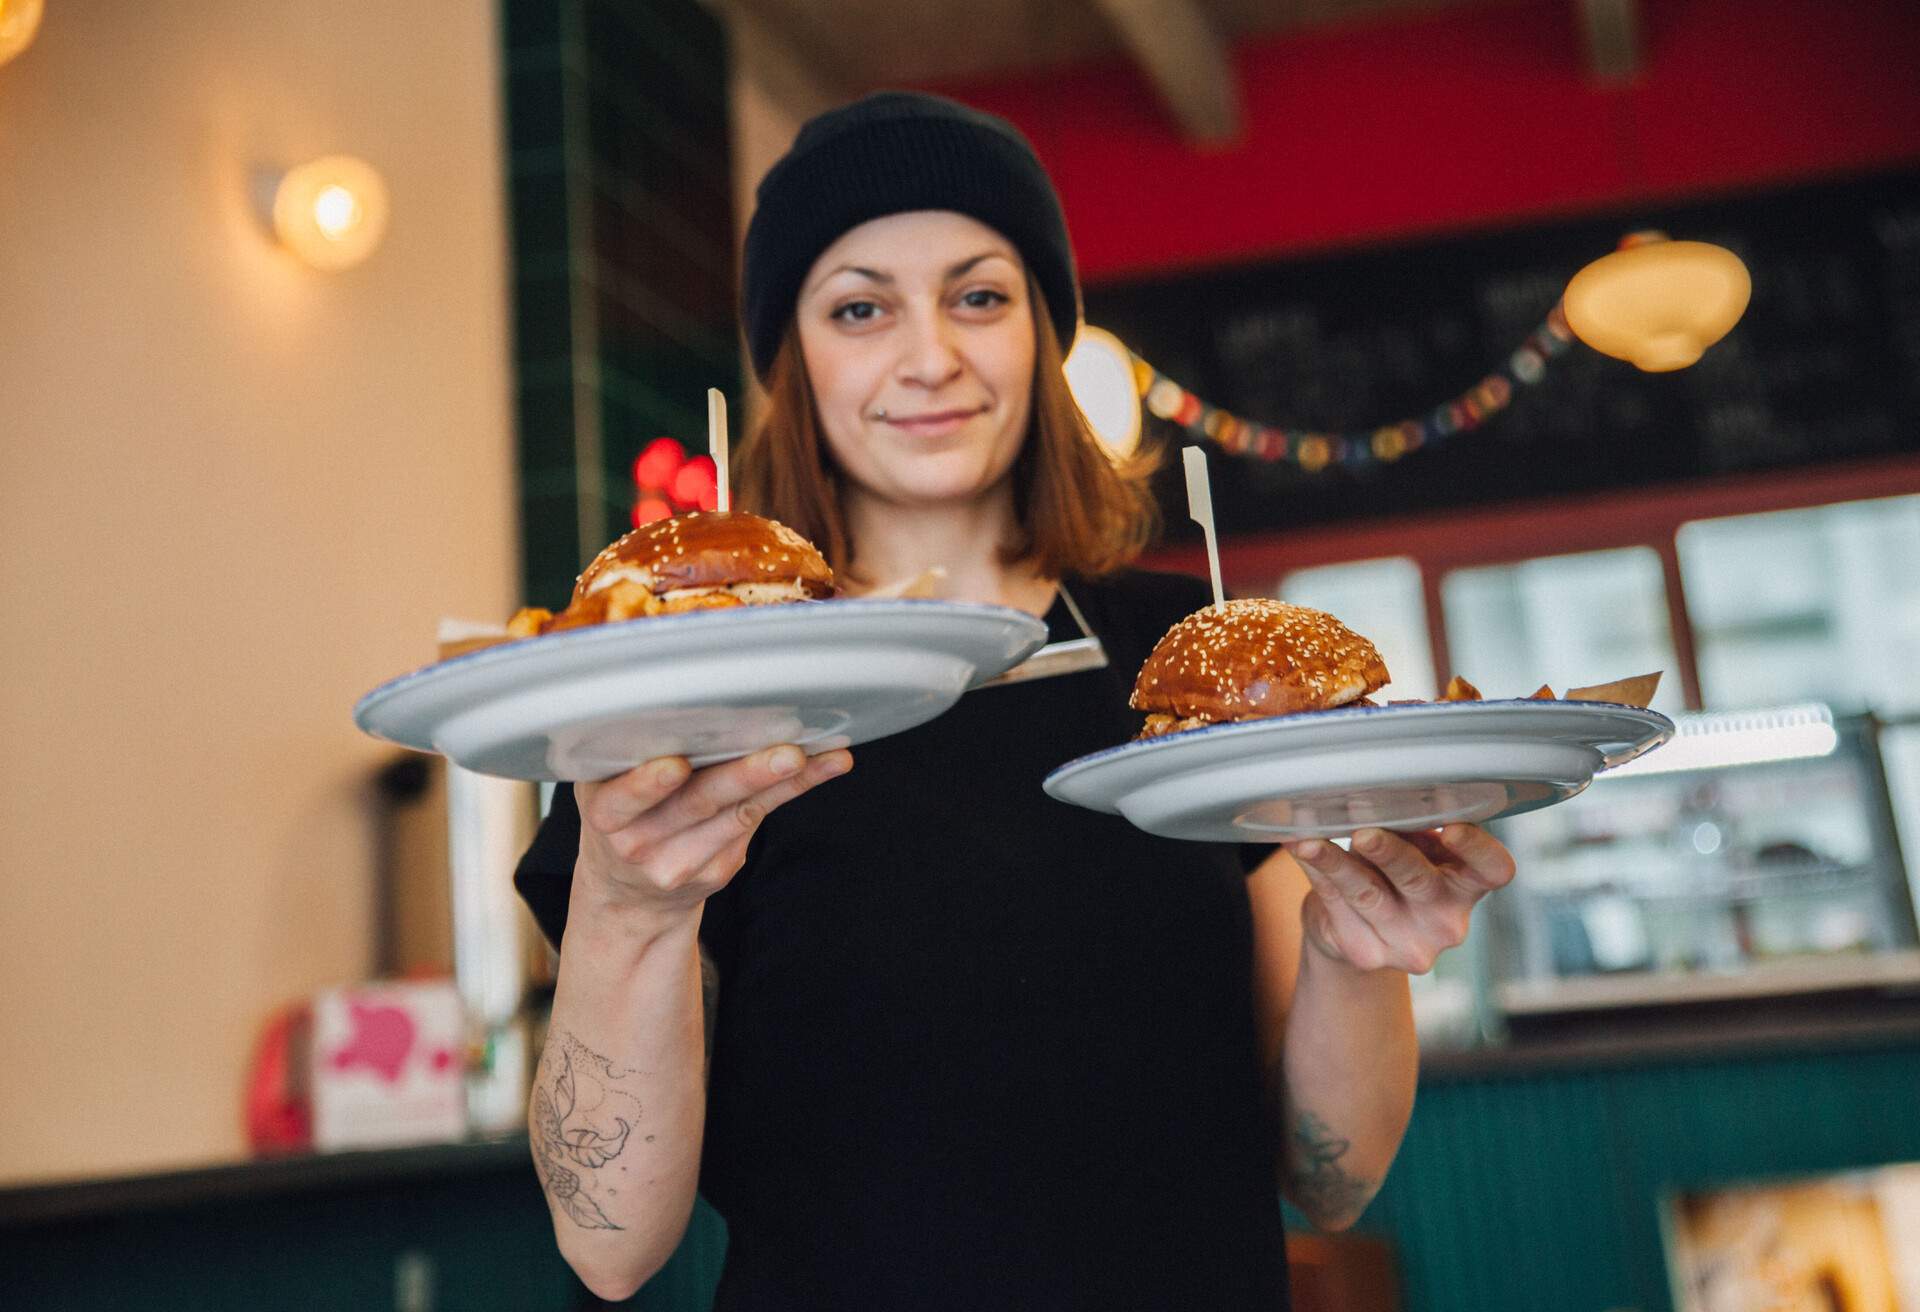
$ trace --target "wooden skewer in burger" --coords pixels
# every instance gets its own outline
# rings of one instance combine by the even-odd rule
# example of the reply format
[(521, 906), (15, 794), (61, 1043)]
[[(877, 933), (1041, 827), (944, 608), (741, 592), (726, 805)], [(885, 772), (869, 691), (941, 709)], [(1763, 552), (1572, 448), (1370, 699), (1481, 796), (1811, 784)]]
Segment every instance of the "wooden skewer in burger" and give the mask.
[[(1373, 643), (1328, 613), (1270, 598), (1224, 598), (1204, 452), (1191, 446), (1183, 453), (1190, 510), (1205, 535), (1214, 602), (1175, 624), (1157, 643), (1140, 670), (1128, 704), (1147, 715), (1140, 739), (1211, 725), (1374, 703), (1369, 696), (1390, 682), (1390, 671)], [(1659, 682), (1658, 673), (1567, 692), (1565, 699), (1616, 702), (1647, 707)], [(1452, 676), (1436, 702), (1478, 702), (1483, 694), (1463, 677)], [(1556, 700), (1552, 688), (1543, 684), (1526, 700)], [(1425, 704), (1419, 698), (1388, 705)]]

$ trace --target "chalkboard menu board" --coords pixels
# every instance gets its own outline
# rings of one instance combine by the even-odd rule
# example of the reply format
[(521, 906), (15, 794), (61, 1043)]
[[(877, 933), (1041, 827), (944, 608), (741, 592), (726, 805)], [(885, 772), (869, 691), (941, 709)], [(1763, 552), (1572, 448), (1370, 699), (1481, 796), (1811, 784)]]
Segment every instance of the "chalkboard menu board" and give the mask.
[[(1732, 248), (1753, 272), (1754, 292), (1746, 318), (1693, 368), (1648, 375), (1577, 343), (1481, 428), (1391, 463), (1303, 473), (1297, 466), (1215, 454), (1215, 500), (1221, 523), (1239, 532), (1597, 491), (1920, 451), (1920, 167), (1757, 194), (1657, 205), (1477, 234), (1089, 287), (1085, 315), (1204, 399), (1248, 420), (1300, 429), (1358, 431), (1419, 416), (1475, 384), (1537, 328), (1574, 273), (1633, 229), (1651, 228)], [(1162, 486), (1171, 526), (1185, 518), (1177, 470), (1167, 469)], [(1149, 417), (1162, 438), (1179, 433)]]

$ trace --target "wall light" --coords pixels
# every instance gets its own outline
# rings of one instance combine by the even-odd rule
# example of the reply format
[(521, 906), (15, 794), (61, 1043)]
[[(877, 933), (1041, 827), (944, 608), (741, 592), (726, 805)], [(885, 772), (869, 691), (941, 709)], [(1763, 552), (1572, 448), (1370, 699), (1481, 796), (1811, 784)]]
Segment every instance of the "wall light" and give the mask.
[(262, 174), (257, 180), (256, 198), (278, 240), (309, 265), (328, 272), (346, 269), (366, 259), (381, 241), (388, 217), (388, 197), (383, 179), (372, 166), (354, 156), (330, 155), (304, 163), (281, 174)]
[(6, 63), (21, 53), (32, 43), (39, 28), (43, 12), (43, 0), (0, 0), (0, 66)]
[(1081, 325), (1075, 345), (1063, 365), (1071, 394), (1112, 457), (1119, 458), (1132, 453), (1139, 443), (1142, 423), (1139, 388), (1131, 352), (1113, 333), (1090, 325)]

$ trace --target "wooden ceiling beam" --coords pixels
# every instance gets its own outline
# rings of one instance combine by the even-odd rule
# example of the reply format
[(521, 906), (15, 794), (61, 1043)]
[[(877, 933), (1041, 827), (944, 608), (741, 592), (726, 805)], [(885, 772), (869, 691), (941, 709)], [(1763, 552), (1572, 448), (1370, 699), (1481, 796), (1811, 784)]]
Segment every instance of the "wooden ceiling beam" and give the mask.
[(1142, 68), (1184, 135), (1195, 144), (1220, 145), (1239, 137), (1241, 129), (1240, 91), (1227, 45), (1213, 29), (1197, 0), (1092, 0), (1113, 27), (1130, 57)]

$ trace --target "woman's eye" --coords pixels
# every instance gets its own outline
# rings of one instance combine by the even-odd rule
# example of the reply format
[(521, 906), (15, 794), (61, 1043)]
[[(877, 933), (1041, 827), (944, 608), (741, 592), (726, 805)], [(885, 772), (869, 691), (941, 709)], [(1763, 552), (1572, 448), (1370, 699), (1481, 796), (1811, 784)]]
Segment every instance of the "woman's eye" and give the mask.
[(961, 298), (962, 304), (968, 308), (977, 310), (990, 309), (1010, 302), (1010, 297), (996, 290), (980, 288), (968, 291)]
[(864, 323), (870, 321), (879, 314), (880, 308), (876, 303), (864, 300), (847, 303), (836, 308), (831, 314), (831, 318), (844, 322)]

